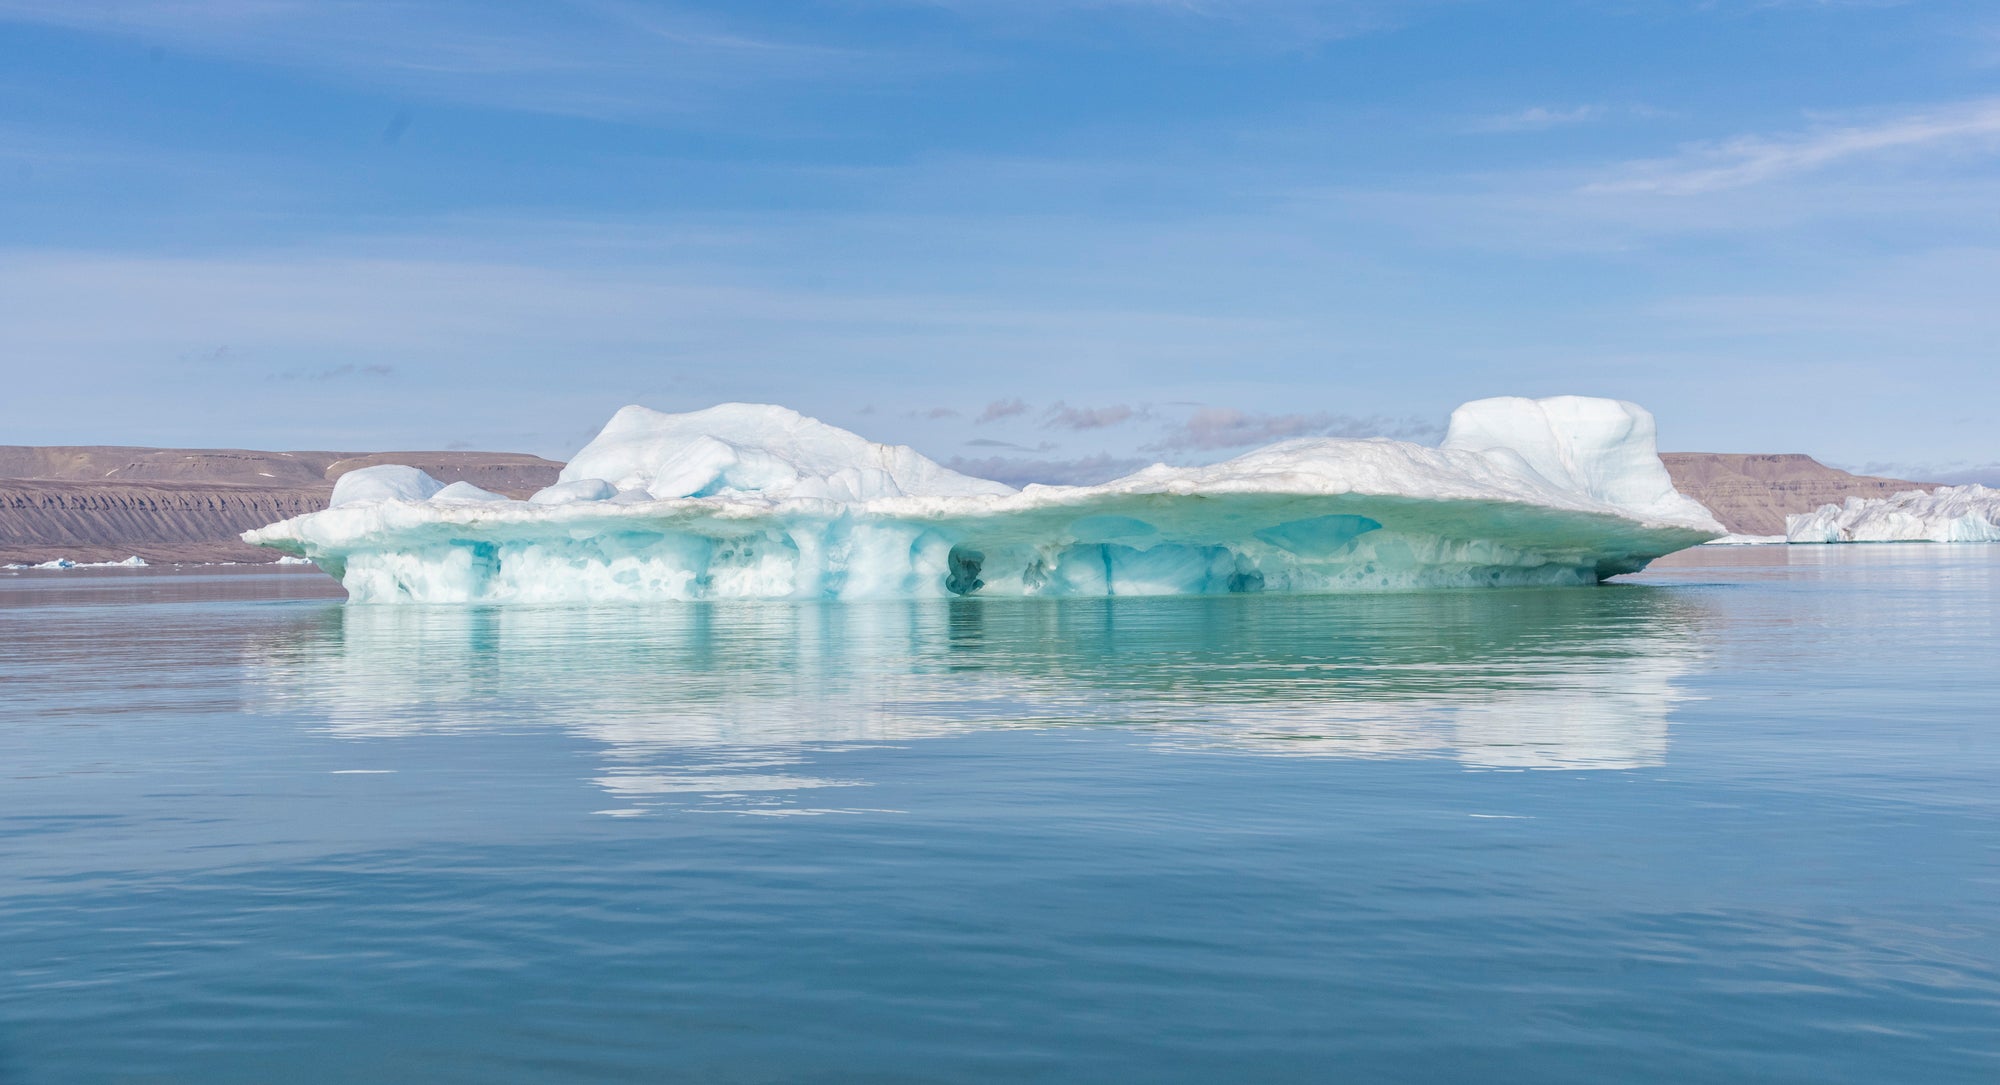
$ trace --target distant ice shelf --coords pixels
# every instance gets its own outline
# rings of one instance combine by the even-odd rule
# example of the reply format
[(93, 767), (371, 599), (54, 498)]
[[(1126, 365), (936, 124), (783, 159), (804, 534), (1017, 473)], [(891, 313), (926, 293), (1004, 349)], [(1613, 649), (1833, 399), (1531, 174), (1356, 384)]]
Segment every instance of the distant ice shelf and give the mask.
[(2000, 542), (2000, 490), (1972, 484), (1929, 491), (1914, 490), (1874, 499), (1851, 497), (1842, 505), (1826, 504), (1813, 512), (1788, 516), (1786, 538), (1790, 543), (1900, 542), (1905, 541), (1963, 542)]
[(1676, 492), (1657, 455), (1652, 415), (1628, 402), (1578, 397), (1505, 398), (1469, 402), (1456, 411), (1440, 448), (1384, 439), (1292, 439), (1207, 467), (1154, 466), (1102, 485), (1013, 487), (951, 471), (907, 447), (882, 445), (781, 407), (732, 403), (680, 415), (627, 406), (565, 467), (556, 483), (522, 502), (394, 464), (354, 471), (339, 478), (329, 509), (244, 533), (245, 540), (312, 561), (342, 582), (355, 602), (483, 602), (1169, 594), (1587, 584), (1642, 568), (1654, 558), (1725, 534), (1703, 506)]

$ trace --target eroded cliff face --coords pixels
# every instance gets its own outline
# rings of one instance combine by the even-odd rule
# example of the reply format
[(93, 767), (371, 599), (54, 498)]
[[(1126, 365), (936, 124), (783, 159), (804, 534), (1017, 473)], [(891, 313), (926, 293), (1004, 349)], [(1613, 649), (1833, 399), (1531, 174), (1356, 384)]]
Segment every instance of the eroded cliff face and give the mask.
[(462, 481), (519, 498), (553, 482), (562, 464), (524, 454), (469, 452), (350, 453), (196, 449), (161, 449), (102, 446), (0, 446), (0, 563), (33, 563), (60, 558), (89, 562), (118, 560), (136, 555), (150, 562), (272, 561), (276, 553), (242, 543), (237, 536), (246, 530), (325, 508), (335, 479), (348, 471), (381, 463), (407, 463), (446, 481)]
[(1904, 491), (1933, 489), (1937, 484), (1854, 474), (1827, 466), (1803, 454), (1661, 453), (1677, 490), (1705, 504), (1732, 533), (1756, 535), (1783, 535), (1786, 515), (1813, 511), (1823, 504), (1840, 503), (1850, 496), (1881, 497)]
[(136, 555), (150, 561), (261, 561), (269, 558), (234, 538), (241, 531), (324, 508), (330, 487), (273, 489), (192, 483), (170, 484), (90, 483), (0, 479), (0, 561), (29, 563), (63, 557), (79, 561), (108, 561)]

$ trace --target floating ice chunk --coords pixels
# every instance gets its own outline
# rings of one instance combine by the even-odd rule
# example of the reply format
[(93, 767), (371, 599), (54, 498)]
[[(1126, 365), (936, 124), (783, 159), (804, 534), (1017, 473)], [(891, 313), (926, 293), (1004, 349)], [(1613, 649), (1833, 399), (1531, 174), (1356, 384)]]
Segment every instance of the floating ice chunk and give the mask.
[(336, 481), (329, 503), (330, 508), (385, 501), (425, 501), (446, 487), (442, 483), (417, 468), (402, 465), (386, 464), (358, 469), (343, 474)]
[(1786, 535), (1771, 535), (1737, 534), (1733, 533), (1709, 541), (1702, 545), (1711, 546), (1749, 546), (1782, 545), (1788, 542)]
[(10, 564), (4, 567), (10, 569), (55, 570), (121, 568), (148, 568), (148, 562), (135, 555), (122, 560), (99, 562), (79, 562), (66, 558), (59, 558), (35, 564)]
[(987, 595), (1086, 595), (1355, 590), (1513, 584), (1583, 584), (1642, 568), (1654, 557), (1725, 534), (1704, 508), (1674, 492), (1654, 449), (1652, 417), (1631, 403), (1568, 398), (1484, 400), (1459, 409), (1442, 449), (1383, 439), (1289, 440), (1210, 467), (1154, 466), (1100, 486), (1012, 488), (947, 470), (906, 447), (880, 445), (779, 407), (731, 404), (678, 416), (628, 406), (565, 469), (550, 498), (589, 493), (599, 500), (437, 502), (437, 483), (405, 467), (335, 508), (246, 533), (245, 539), (313, 559), (359, 600), (498, 601)]
[(1910, 490), (1882, 498), (1849, 497), (1843, 505), (1827, 504), (1810, 513), (1787, 516), (1787, 539), (1794, 543), (1887, 542), (1908, 541), (1967, 542), (2000, 542), (2000, 490), (1973, 484), (1930, 491)]
[(285, 555), (278, 558), (275, 564), (282, 565), (310, 565), (314, 563), (308, 558)]
[(609, 500), (617, 496), (617, 488), (605, 479), (583, 478), (553, 484), (538, 491), (527, 499), (533, 504), (548, 505)]

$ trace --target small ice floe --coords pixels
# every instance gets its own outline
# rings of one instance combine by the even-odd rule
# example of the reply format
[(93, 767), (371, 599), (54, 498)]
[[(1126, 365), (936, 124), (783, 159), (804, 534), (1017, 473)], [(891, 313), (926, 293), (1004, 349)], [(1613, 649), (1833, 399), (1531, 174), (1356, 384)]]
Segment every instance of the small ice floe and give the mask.
[(79, 562), (66, 558), (59, 558), (35, 564), (10, 564), (4, 567), (11, 570), (29, 569), (34, 570), (55, 570), (117, 568), (139, 568), (148, 567), (148, 562), (135, 555), (120, 561), (98, 562)]
[(1786, 535), (1729, 534), (1701, 545), (1708, 546), (1748, 546), (1783, 545), (1789, 542)]

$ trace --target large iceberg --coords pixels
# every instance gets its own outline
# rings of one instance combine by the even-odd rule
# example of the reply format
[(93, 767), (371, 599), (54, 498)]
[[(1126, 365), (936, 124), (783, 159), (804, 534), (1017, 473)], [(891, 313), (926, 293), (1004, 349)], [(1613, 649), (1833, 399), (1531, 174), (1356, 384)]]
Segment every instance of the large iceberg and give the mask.
[(1912, 490), (1873, 500), (1850, 496), (1843, 505), (1827, 504), (1812, 512), (1786, 517), (1786, 540), (1793, 543), (1891, 542), (1914, 541), (1957, 542), (2000, 542), (2000, 491), (1976, 483), (1931, 491)]
[(1441, 448), (1381, 439), (1291, 439), (1209, 467), (1154, 466), (1102, 485), (1012, 487), (950, 471), (907, 447), (882, 445), (781, 407), (732, 403), (681, 415), (627, 406), (563, 470), (556, 484), (520, 502), (461, 483), (445, 486), (414, 468), (381, 465), (342, 476), (328, 509), (245, 533), (245, 540), (309, 559), (343, 582), (353, 601), (531, 602), (664, 599), (1179, 594), (1593, 583), (1725, 533), (1703, 506), (1676, 492), (1656, 453), (1653, 417), (1632, 403), (1579, 397), (1508, 398), (1470, 402), (1455, 411)]

